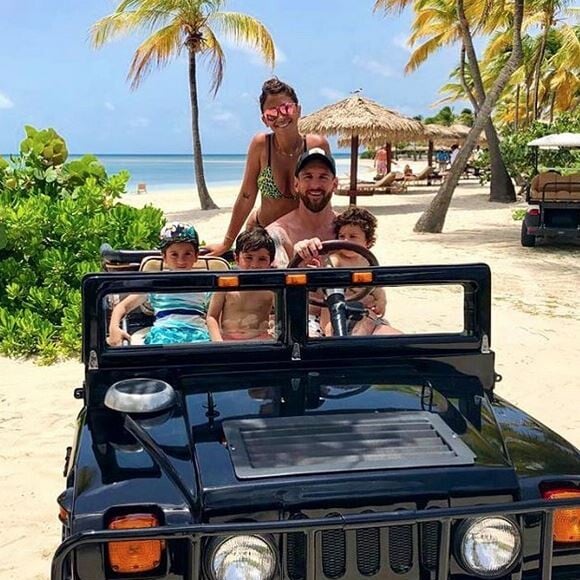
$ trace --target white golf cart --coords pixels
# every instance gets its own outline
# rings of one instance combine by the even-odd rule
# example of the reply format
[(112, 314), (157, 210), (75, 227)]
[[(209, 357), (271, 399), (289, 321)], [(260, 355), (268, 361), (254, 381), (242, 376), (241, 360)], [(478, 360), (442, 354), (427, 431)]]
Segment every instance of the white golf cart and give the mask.
[(540, 149), (557, 149), (561, 148), (580, 149), (580, 133), (563, 133), (549, 135), (531, 141), (528, 146), (535, 148), (535, 176), (532, 180), (526, 195), (527, 202), (532, 206), (538, 206), (529, 208), (522, 223), (521, 236), (522, 246), (529, 247), (535, 246), (537, 238), (580, 240), (580, 172), (567, 175), (562, 175), (553, 169), (545, 172), (538, 172), (538, 165)]

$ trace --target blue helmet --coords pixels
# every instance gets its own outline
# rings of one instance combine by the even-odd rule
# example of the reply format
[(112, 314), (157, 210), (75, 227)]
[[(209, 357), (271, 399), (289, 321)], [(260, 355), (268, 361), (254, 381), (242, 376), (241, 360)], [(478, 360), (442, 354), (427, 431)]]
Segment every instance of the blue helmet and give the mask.
[(185, 223), (178, 223), (176, 222), (167, 224), (161, 229), (159, 247), (163, 250), (173, 243), (186, 242), (192, 243), (197, 251), (199, 247), (199, 237), (196, 230), (191, 224)]

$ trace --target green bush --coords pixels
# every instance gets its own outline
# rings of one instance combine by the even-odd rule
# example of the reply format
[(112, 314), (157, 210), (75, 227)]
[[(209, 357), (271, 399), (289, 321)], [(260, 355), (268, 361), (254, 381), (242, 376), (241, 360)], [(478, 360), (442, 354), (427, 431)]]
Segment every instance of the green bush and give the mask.
[(155, 246), (159, 230), (164, 221), (161, 210), (150, 206), (138, 209), (119, 203), (119, 198), (125, 191), (129, 175), (126, 171), (109, 177), (97, 158), (87, 155), (76, 161), (66, 162), (68, 154), (65, 142), (53, 129), (39, 131), (26, 126), (26, 137), (20, 146), (20, 153), (7, 160), (0, 158), (0, 353), (10, 356), (38, 356), (39, 362), (50, 363), (60, 358), (77, 355), (80, 351), (81, 329), (81, 306), (80, 283), (84, 274), (100, 270), (99, 248), (103, 241), (120, 248), (147, 249)]

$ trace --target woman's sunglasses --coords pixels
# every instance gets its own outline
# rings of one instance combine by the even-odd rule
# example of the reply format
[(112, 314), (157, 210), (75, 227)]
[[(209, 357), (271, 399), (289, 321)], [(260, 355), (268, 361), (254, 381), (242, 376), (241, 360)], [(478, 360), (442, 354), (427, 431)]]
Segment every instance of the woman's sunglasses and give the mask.
[(275, 121), (280, 115), (285, 116), (289, 116), (293, 114), (296, 108), (296, 103), (292, 102), (285, 102), (276, 107), (265, 109), (263, 112), (264, 119), (269, 122)]

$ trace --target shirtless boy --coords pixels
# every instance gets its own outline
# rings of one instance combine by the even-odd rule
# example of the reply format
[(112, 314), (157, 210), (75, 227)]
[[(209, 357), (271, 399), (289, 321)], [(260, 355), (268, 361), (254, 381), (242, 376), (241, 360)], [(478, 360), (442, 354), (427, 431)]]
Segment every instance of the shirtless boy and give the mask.
[[(377, 219), (373, 214), (364, 208), (356, 207), (350, 207), (342, 213), (336, 216), (333, 222), (333, 226), (336, 239), (357, 244), (369, 249), (374, 245), (376, 238)], [(349, 334), (356, 335), (383, 334), (400, 334), (400, 332), (389, 325), (383, 318), (385, 312), (387, 301), (384, 289), (380, 287), (374, 287), (371, 293), (362, 299), (362, 303), (374, 316), (366, 317), (354, 323)], [(348, 268), (367, 267), (368, 263), (366, 259), (355, 251), (341, 250), (329, 256), (334, 267), (344, 267)], [(327, 309), (322, 311), (321, 324), (327, 336), (332, 334)], [(349, 289), (345, 292), (348, 299), (353, 291)]]
[[(270, 291), (232, 291), (230, 292), (218, 292), (213, 295), (209, 307), (206, 321), (210, 336), (212, 341), (239, 340), (271, 340), (268, 332), (269, 320), (274, 302), (274, 293)], [(235, 260), (239, 268), (244, 270), (267, 269), (271, 267), (275, 253), (275, 245), (273, 240), (264, 228), (258, 227), (238, 235), (234, 252)]]

